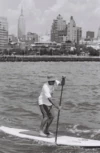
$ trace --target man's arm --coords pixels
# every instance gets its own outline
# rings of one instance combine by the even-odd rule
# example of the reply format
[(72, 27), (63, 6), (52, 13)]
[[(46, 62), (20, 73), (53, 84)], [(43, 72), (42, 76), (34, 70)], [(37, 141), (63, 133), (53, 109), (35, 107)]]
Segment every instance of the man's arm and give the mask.
[(49, 102), (53, 105), (58, 109), (60, 109), (60, 107), (55, 105), (50, 97), (49, 99), (48, 97)]
[(44, 93), (46, 97), (52, 105), (53, 105), (58, 109), (60, 109), (59, 106), (57, 106), (53, 103), (51, 95), (47, 86), (48, 85), (44, 85), (43, 88)]

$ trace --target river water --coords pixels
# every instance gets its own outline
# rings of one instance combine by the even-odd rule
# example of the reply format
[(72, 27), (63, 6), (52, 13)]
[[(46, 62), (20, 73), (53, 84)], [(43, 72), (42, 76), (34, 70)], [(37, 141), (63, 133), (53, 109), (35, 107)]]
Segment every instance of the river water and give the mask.
[[(37, 103), (39, 94), (40, 94), (43, 83), (46, 81), (46, 76), (49, 74), (53, 74), (59, 79), (61, 79), (62, 75), (66, 75), (66, 83), (64, 87), (62, 102), (62, 108), (60, 116), (59, 132), (67, 135), (88, 138), (100, 140), (100, 63), (96, 62), (38, 62), (34, 63), (26, 62), (28, 63), (22, 62), (18, 62), (20, 63), (14, 62), (15, 63), (9, 62), (0, 63), (0, 126), (5, 126), (24, 129), (33, 130), (39, 131), (39, 129), (41, 118), (41, 114)], [(0, 131), (0, 153), (64, 153), (88, 153), (92, 152), (99, 153), (100, 151), (99, 149), (88, 149), (72, 147), (67, 146), (63, 147), (51, 146), (36, 142), (32, 141), (34, 140), (23, 139), (6, 134)], [(59, 102), (61, 88), (59, 86), (54, 95), (54, 101), (57, 105)], [(50, 130), (54, 132), (56, 128), (56, 116), (53, 123)], [(55, 116), (57, 115), (57, 111), (55, 108)]]

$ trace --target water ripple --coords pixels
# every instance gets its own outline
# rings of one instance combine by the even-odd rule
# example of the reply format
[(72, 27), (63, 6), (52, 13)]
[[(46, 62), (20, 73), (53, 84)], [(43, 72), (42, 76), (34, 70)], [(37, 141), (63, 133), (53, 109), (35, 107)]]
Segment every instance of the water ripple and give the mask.
[[(66, 75), (66, 84), (64, 87), (62, 102), (62, 108), (60, 118), (60, 123), (59, 128), (62, 132), (62, 134), (66, 133), (67, 135), (78, 136), (88, 138), (100, 139), (100, 129), (99, 131), (100, 125), (100, 63), (96, 62), (89, 63), (87, 62), (78, 62), (76, 63), (72, 62), (62, 63), (64, 62), (56, 63), (52, 62), (44, 63), (46, 62), (32, 63), (23, 63), (25, 62), (17, 63), (8, 63), (1, 63), (0, 66), (0, 124), (12, 127), (22, 128), (34, 130), (39, 130), (40, 123), (41, 119), (41, 114), (38, 105), (38, 97), (41, 91), (42, 86), (45, 81), (48, 74), (55, 74), (58, 79), (61, 79), (62, 75)], [(43, 146), (36, 144), (32, 141), (27, 140), (23, 140), (19, 138), (13, 137), (0, 132), (0, 153), (25, 153), (36, 152), (41, 153), (39, 152), (47, 153), (45, 152), (56, 153), (67, 152), (66, 148), (58, 147), (50, 147)], [(54, 99), (55, 105), (59, 103), (61, 88), (59, 87), (54, 94)], [(85, 150), (74, 150), (70, 148), (68, 152), (78, 152), (76, 153), (88, 152)], [(56, 116), (51, 127), (51, 131), (55, 131), (56, 125)], [(55, 116), (57, 115), (57, 111), (55, 108)], [(95, 150), (95, 152), (99, 150)]]

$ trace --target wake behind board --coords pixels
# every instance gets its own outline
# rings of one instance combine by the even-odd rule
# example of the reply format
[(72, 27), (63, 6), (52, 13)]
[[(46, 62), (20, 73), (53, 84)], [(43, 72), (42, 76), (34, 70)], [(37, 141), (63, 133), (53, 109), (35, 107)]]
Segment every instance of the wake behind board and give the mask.
[[(35, 135), (31, 134), (33, 135), (28, 134), (31, 132), (27, 132), (30, 130), (19, 129), (15, 128), (11, 128), (3, 126), (0, 126), (0, 130), (8, 134), (22, 138), (25, 138), (37, 141), (45, 142), (50, 144), (53, 145), (55, 144), (55, 137), (49, 137), (51, 138), (47, 137), (40, 137), (38, 134), (37, 137), (35, 133)], [(87, 139), (83, 138), (72, 137), (68, 136), (64, 135), (66, 136), (58, 136), (57, 141), (57, 145), (63, 145), (72, 146), (87, 147), (93, 147), (91, 148), (96, 147), (100, 147), (100, 141), (96, 140)]]

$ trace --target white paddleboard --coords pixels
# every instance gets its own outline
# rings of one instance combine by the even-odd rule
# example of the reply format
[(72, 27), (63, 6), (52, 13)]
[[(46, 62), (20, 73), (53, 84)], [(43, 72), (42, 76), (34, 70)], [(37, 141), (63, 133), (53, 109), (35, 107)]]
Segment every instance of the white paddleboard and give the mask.
[[(19, 129), (15, 128), (11, 128), (3, 126), (0, 126), (0, 130), (8, 134), (22, 138), (25, 138), (37, 141), (39, 141), (47, 143), (54, 145), (55, 143), (55, 137), (42, 137), (31, 134), (33, 135), (31, 135), (27, 132), (30, 130)], [(88, 147), (100, 147), (100, 141), (96, 140), (87, 139), (83, 138), (72, 137), (68, 136), (64, 135), (66, 136), (58, 136), (57, 141), (57, 145), (62, 145), (73, 146)]]

